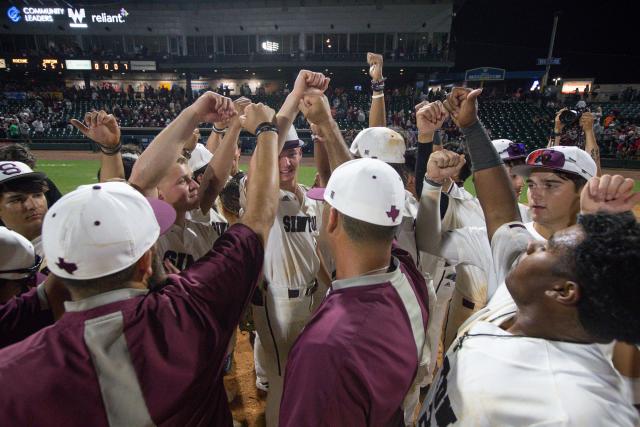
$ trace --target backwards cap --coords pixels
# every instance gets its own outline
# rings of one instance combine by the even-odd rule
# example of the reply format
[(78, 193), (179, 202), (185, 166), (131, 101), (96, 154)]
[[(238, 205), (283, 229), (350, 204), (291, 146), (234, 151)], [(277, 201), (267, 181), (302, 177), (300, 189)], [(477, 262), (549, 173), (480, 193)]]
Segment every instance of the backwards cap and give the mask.
[(403, 137), (397, 132), (391, 129), (384, 127), (370, 127), (359, 132), (351, 144), (350, 151), (353, 155), (363, 158), (371, 158), (378, 159), (387, 163), (404, 164), (406, 147)]
[(48, 262), (48, 267), (55, 275), (63, 278), (85, 280), (103, 277), (119, 272), (132, 265), (155, 243), (160, 234), (168, 230), (175, 221), (176, 213), (170, 205), (157, 199), (147, 199), (126, 183), (118, 182), (108, 182), (94, 185), (85, 185), (64, 196), (49, 209), (43, 223), (42, 240), (44, 252)]
[(402, 222), (402, 213), (405, 203), (405, 189), (401, 178), (393, 168), (381, 160), (373, 159), (356, 159), (344, 163), (334, 170), (325, 188), (315, 188), (308, 191), (307, 196), (312, 199), (325, 201), (343, 214), (361, 221), (382, 226), (396, 226)]

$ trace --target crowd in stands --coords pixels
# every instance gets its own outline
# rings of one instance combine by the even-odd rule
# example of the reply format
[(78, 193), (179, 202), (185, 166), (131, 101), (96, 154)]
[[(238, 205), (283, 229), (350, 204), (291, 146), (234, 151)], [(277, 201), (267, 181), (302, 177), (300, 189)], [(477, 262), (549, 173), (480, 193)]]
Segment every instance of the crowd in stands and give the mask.
[[(106, 82), (89, 87), (61, 87), (54, 84), (38, 83), (38, 91), (34, 91), (32, 82), (8, 82), (0, 85), (0, 138), (31, 140), (52, 138), (81, 139), (80, 135), (68, 122), (73, 117), (83, 117), (86, 112), (101, 109), (114, 114), (122, 127), (163, 127), (170, 123), (191, 102), (185, 89), (179, 86), (155, 88), (147, 83), (135, 88), (130, 85), (118, 87)], [(491, 136), (509, 138), (532, 146), (541, 145), (551, 130), (555, 112), (565, 105), (562, 100), (548, 99), (542, 107), (538, 96), (529, 95), (536, 92), (517, 90), (510, 92), (488, 89), (483, 96), (480, 113)], [(628, 88), (619, 96), (628, 102), (590, 104), (596, 117), (594, 128), (603, 155), (620, 159), (635, 159), (640, 157), (640, 104), (632, 102), (638, 98), (638, 92)], [(416, 102), (442, 100), (447, 92), (444, 88), (416, 90), (412, 85), (386, 89), (387, 125), (402, 134), (410, 147), (415, 145), (417, 132), (414, 106)], [(332, 116), (345, 131), (345, 140), (351, 141), (360, 129), (366, 128), (369, 119), (370, 97), (366, 91), (334, 87), (327, 92)], [(246, 83), (238, 87), (238, 94), (272, 106), (280, 105), (290, 90), (286, 87), (267, 95), (263, 86), (252, 90)], [(450, 119), (443, 124), (442, 135), (445, 142), (464, 139), (458, 128)], [(505, 115), (512, 115), (514, 110), (526, 120), (519, 127), (504, 129), (501, 124)], [(209, 89), (228, 96), (230, 91), (228, 87), (221, 86), (192, 92), (195, 98)], [(586, 101), (593, 92), (586, 92), (579, 97), (570, 97), (565, 101), (570, 108), (574, 108), (576, 99)], [(26, 99), (8, 99), (4, 93), (22, 91), (27, 94)], [(298, 129), (308, 129), (308, 124), (300, 114), (294, 123)]]

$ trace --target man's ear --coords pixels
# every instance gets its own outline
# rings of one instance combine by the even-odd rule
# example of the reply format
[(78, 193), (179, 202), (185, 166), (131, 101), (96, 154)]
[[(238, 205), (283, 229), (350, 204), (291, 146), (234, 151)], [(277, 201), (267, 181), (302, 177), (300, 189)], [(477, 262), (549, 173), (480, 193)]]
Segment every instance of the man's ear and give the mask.
[(545, 295), (552, 298), (557, 302), (561, 304), (569, 306), (573, 306), (577, 305), (581, 295), (580, 289), (579, 285), (575, 282), (571, 281), (557, 281), (554, 285), (552, 289), (545, 291)]
[(153, 253), (152, 249), (148, 249), (143, 255), (136, 263), (136, 270), (134, 274), (134, 281), (143, 282), (147, 278), (151, 276), (153, 272), (152, 267), (153, 263), (152, 262)]
[(339, 214), (338, 212), (335, 208), (331, 207), (330, 208), (328, 221), (326, 225), (326, 230), (328, 234), (334, 233), (337, 229), (339, 221)]

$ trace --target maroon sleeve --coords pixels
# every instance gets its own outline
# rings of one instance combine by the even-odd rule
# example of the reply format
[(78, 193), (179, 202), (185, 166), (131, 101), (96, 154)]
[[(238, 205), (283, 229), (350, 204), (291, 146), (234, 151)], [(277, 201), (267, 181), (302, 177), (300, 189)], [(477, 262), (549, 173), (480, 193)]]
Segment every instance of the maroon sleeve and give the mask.
[(54, 322), (51, 310), (42, 308), (37, 292), (37, 288), (34, 288), (19, 296), (0, 306), (0, 349), (20, 341), (34, 333), (50, 325)]
[(160, 292), (170, 294), (178, 292), (182, 297), (186, 293), (189, 297), (189, 304), (206, 321), (214, 323), (227, 330), (232, 330), (236, 327), (243, 310), (247, 303), (254, 289), (262, 269), (264, 258), (264, 252), (262, 244), (255, 232), (245, 225), (241, 224), (234, 224), (214, 243), (213, 249), (191, 266), (177, 275), (169, 275), (171, 283)]
[(313, 344), (305, 343), (305, 345), (295, 345), (288, 357), (279, 417), (279, 427), (321, 427), (367, 425), (368, 400), (365, 396), (366, 386), (362, 384), (344, 359), (350, 359), (348, 352), (343, 352), (322, 344)]

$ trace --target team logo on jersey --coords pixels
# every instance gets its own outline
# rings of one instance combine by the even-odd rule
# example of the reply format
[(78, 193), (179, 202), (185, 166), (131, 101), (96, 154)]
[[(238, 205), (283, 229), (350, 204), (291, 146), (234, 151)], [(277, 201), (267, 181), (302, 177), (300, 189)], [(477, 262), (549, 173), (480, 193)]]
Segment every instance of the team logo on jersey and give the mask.
[(317, 231), (317, 221), (316, 216), (283, 216), (283, 224), (285, 232), (313, 232)]

